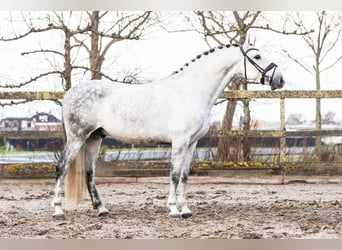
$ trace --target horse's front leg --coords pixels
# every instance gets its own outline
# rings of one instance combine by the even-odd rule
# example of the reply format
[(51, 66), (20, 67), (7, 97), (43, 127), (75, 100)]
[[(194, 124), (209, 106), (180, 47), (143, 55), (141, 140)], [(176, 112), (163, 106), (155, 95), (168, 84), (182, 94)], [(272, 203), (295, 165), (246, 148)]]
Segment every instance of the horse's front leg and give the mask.
[[(172, 145), (171, 169), (170, 176), (170, 190), (168, 200), (168, 206), (170, 210), (169, 216), (174, 217), (190, 217), (192, 214), (191, 210), (188, 208), (186, 200), (186, 185), (189, 173), (189, 168), (193, 153), (197, 143), (194, 143), (189, 146), (189, 144), (185, 142), (173, 142)], [(178, 205), (181, 209), (180, 213), (177, 207)]]
[(186, 186), (189, 174), (191, 161), (197, 144), (197, 140), (189, 146), (185, 155), (185, 159), (178, 186), (178, 192), (177, 203), (181, 210), (181, 217), (183, 218), (187, 218), (192, 216), (192, 212), (191, 211), (188, 207), (186, 197)]

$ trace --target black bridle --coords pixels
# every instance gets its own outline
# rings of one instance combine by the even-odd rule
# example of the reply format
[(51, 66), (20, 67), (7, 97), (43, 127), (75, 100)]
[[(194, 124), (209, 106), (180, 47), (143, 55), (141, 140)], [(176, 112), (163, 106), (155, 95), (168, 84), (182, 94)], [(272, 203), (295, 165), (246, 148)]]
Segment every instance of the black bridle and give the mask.
[(247, 81), (247, 72), (246, 67), (247, 59), (261, 74), (262, 75), (260, 80), (261, 84), (264, 84), (266, 74), (273, 69), (273, 71), (269, 82), (271, 86), (277, 65), (275, 63), (271, 63), (265, 68), (264, 69), (259, 65), (252, 59), (247, 55), (247, 53), (253, 50), (259, 51), (255, 48), (250, 48), (245, 51), (244, 50), (242, 46), (240, 46), (240, 50), (242, 53), (244, 57), (244, 64), (245, 78)]

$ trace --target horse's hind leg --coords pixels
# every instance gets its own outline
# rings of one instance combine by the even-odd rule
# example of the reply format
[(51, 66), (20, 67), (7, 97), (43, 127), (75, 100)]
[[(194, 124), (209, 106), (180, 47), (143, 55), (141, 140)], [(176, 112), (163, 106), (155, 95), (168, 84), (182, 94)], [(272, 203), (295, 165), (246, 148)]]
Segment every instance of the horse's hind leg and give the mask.
[(98, 209), (98, 214), (99, 216), (103, 216), (108, 214), (108, 211), (102, 203), (100, 197), (96, 188), (94, 174), (95, 176), (96, 161), (99, 154), (101, 142), (102, 140), (101, 134), (96, 131), (91, 134), (91, 135), (87, 140), (85, 146), (86, 163), (87, 181), (87, 186), (94, 209)]
[(55, 208), (55, 212), (53, 215), (54, 218), (59, 219), (65, 219), (64, 213), (62, 209), (62, 195), (64, 180), (69, 168), (76, 157), (80, 149), (84, 143), (84, 141), (80, 139), (76, 138), (69, 138), (64, 150), (63, 154), (61, 158), (58, 162), (56, 169), (56, 185), (53, 199), (52, 204)]

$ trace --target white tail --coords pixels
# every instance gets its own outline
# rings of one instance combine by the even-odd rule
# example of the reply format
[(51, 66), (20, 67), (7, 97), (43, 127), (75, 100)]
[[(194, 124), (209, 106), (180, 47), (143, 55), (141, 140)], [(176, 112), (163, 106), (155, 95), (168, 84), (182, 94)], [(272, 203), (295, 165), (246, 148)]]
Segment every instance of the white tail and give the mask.
[(82, 146), (77, 156), (71, 165), (66, 176), (65, 181), (65, 193), (66, 201), (71, 203), (78, 204), (84, 199), (86, 191), (86, 180), (85, 157), (85, 150), (84, 146)]

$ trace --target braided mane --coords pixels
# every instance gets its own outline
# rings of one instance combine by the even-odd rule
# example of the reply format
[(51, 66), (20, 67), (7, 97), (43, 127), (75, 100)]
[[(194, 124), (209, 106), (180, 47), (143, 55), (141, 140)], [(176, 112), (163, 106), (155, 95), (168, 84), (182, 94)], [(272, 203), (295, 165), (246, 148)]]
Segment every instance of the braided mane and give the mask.
[(185, 69), (185, 67), (187, 67), (192, 63), (200, 59), (203, 55), (205, 56), (210, 54), (211, 53), (215, 52), (215, 50), (220, 49), (218, 50), (225, 48), (230, 48), (230, 46), (239, 47), (239, 45), (237, 44), (227, 44), (225, 45), (221, 45), (217, 47), (211, 49), (207, 51), (205, 51), (201, 54), (197, 55), (196, 57), (191, 60), (191, 62), (185, 63), (185, 65), (178, 70), (173, 72), (171, 75), (174, 75), (179, 73)]

